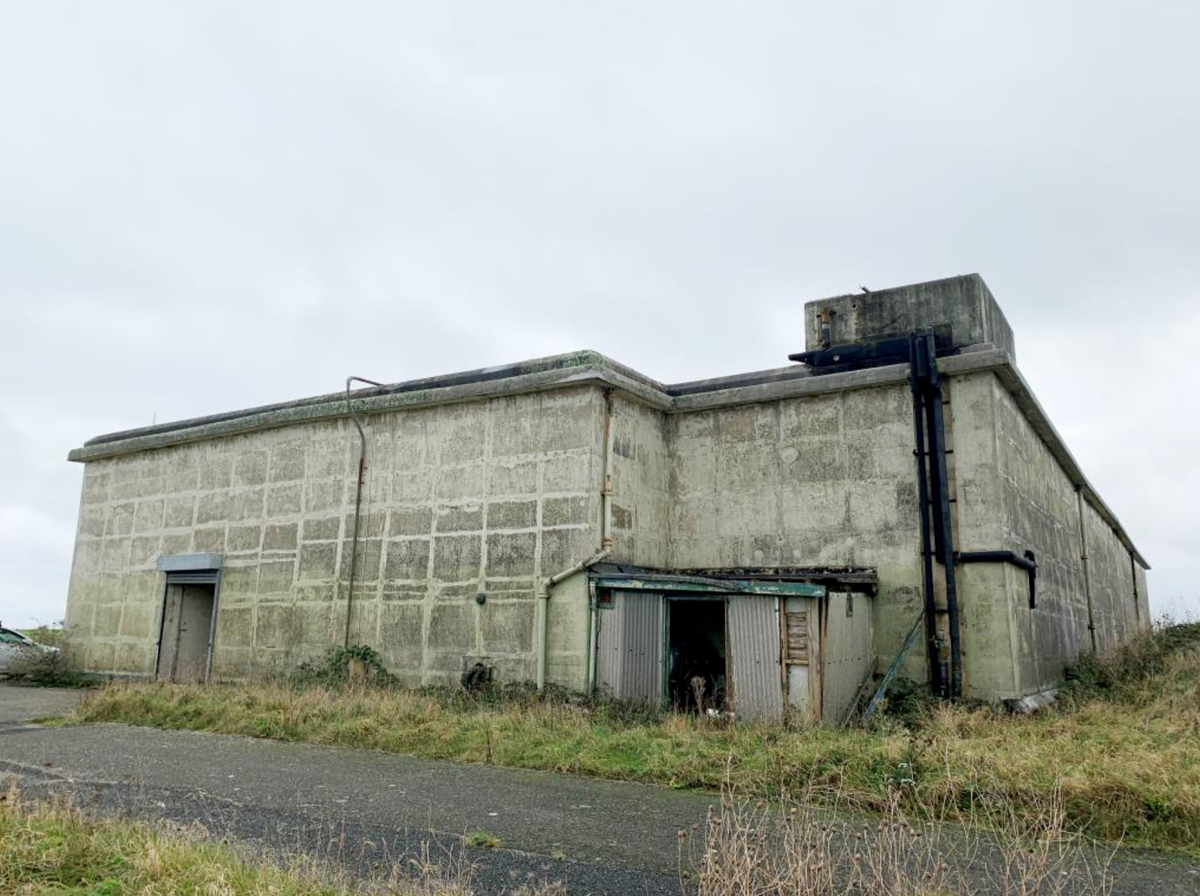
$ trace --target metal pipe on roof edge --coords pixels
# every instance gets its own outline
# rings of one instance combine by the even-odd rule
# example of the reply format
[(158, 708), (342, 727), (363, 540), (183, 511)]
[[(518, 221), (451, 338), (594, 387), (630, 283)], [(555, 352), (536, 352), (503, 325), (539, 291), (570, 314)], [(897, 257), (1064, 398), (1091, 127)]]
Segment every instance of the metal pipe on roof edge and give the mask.
[(351, 416), (358, 433), (360, 441), (352, 540), (348, 582), (345, 625), (344, 630), (343, 646), (348, 648), (352, 616), (353, 595), (358, 539), (362, 489), (365, 471), (366, 439), (358, 414), (351, 401), (351, 383), (356, 381), (375, 386), (384, 385), (375, 381), (356, 376), (350, 376), (346, 378), (345, 395), (346, 407)]
[[(550, 589), (570, 576), (583, 571), (607, 558), (612, 553), (613, 543), (611, 532), (612, 465), (614, 435), (613, 418), (613, 390), (609, 389), (604, 392), (605, 406), (604, 439), (604, 460), (601, 496), (601, 548), (595, 554), (547, 578), (542, 582), (538, 592), (536, 686), (538, 690), (544, 690), (545, 684), (548, 644), (548, 616)], [(588, 688), (590, 693), (594, 683), (594, 641), (596, 634), (596, 607), (589, 588), (589, 659)]]

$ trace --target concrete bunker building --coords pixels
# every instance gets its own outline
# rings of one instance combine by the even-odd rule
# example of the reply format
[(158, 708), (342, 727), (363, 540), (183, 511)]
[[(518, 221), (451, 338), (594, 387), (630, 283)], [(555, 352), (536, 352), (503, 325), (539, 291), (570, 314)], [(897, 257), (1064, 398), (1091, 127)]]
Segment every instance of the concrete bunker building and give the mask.
[(1149, 625), (1145, 560), (1084, 476), (1016, 368), (1013, 333), (981, 277), (970, 275), (806, 304), (806, 349), (791, 367), (667, 386), (590, 351), (100, 435), (69, 455), (86, 466), (67, 610), (68, 655), (82, 668), (99, 674), (176, 680), (243, 679), (288, 669), (336, 644), (370, 644), (405, 683), (451, 683), (477, 667), (505, 680), (528, 680), (684, 706), (725, 706), (744, 716), (792, 714), (838, 721), (868, 678), (892, 667), (945, 693), (1001, 702), (1054, 689), (1065, 665), (1084, 650), (1108, 650)]

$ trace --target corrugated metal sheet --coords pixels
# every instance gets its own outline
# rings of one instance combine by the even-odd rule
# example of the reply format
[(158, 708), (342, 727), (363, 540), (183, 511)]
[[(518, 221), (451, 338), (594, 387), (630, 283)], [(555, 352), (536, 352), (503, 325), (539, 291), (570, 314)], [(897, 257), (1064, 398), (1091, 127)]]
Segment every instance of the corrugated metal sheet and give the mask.
[(870, 599), (862, 594), (850, 595), (835, 593), (829, 595), (828, 614), (823, 648), (824, 668), (822, 719), (829, 725), (842, 724), (853, 700), (864, 679), (874, 664)]
[(597, 651), (597, 685), (601, 692), (617, 698), (644, 700), (656, 706), (662, 704), (664, 687), (663, 678), (664, 602), (661, 593), (614, 591), (612, 608), (598, 610)]
[(733, 710), (739, 718), (779, 718), (783, 711), (781, 656), (781, 629), (778, 614), (778, 599), (771, 597), (731, 597), (727, 606), (727, 639), (732, 675)]

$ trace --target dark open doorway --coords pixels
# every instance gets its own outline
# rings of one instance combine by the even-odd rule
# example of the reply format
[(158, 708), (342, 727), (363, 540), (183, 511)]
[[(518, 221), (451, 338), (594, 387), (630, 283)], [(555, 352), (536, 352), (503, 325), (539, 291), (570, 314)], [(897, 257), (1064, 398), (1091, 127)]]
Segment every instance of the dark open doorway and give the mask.
[(668, 694), (672, 708), (679, 711), (704, 712), (710, 709), (721, 712), (725, 707), (727, 688), (726, 644), (726, 603), (724, 599), (700, 598), (673, 598), (668, 600)]
[(168, 580), (164, 601), (159, 655), (156, 676), (158, 680), (185, 683), (204, 683), (208, 675), (216, 594), (216, 583), (190, 584), (175, 584)]

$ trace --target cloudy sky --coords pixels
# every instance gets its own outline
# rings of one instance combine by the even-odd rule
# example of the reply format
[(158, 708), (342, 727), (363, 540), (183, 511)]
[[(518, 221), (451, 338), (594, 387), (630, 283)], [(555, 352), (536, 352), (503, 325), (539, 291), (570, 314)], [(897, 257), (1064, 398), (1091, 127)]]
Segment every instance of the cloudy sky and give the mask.
[(1149, 581), (1154, 608), (1200, 611), (1200, 301), (1200, 53), (1200, 5), (1193, 2), (567, 3), (54, 2), (9, 0), (0, 6), (0, 552), (0, 619), (12, 624), (63, 617), (81, 475), (65, 453), (100, 432), (335, 390), (350, 373), (391, 381), (591, 347), (667, 382), (776, 366), (801, 347), (804, 300), (978, 270), (998, 297), (1016, 331), (1019, 364), (1083, 466), (1153, 566)]

